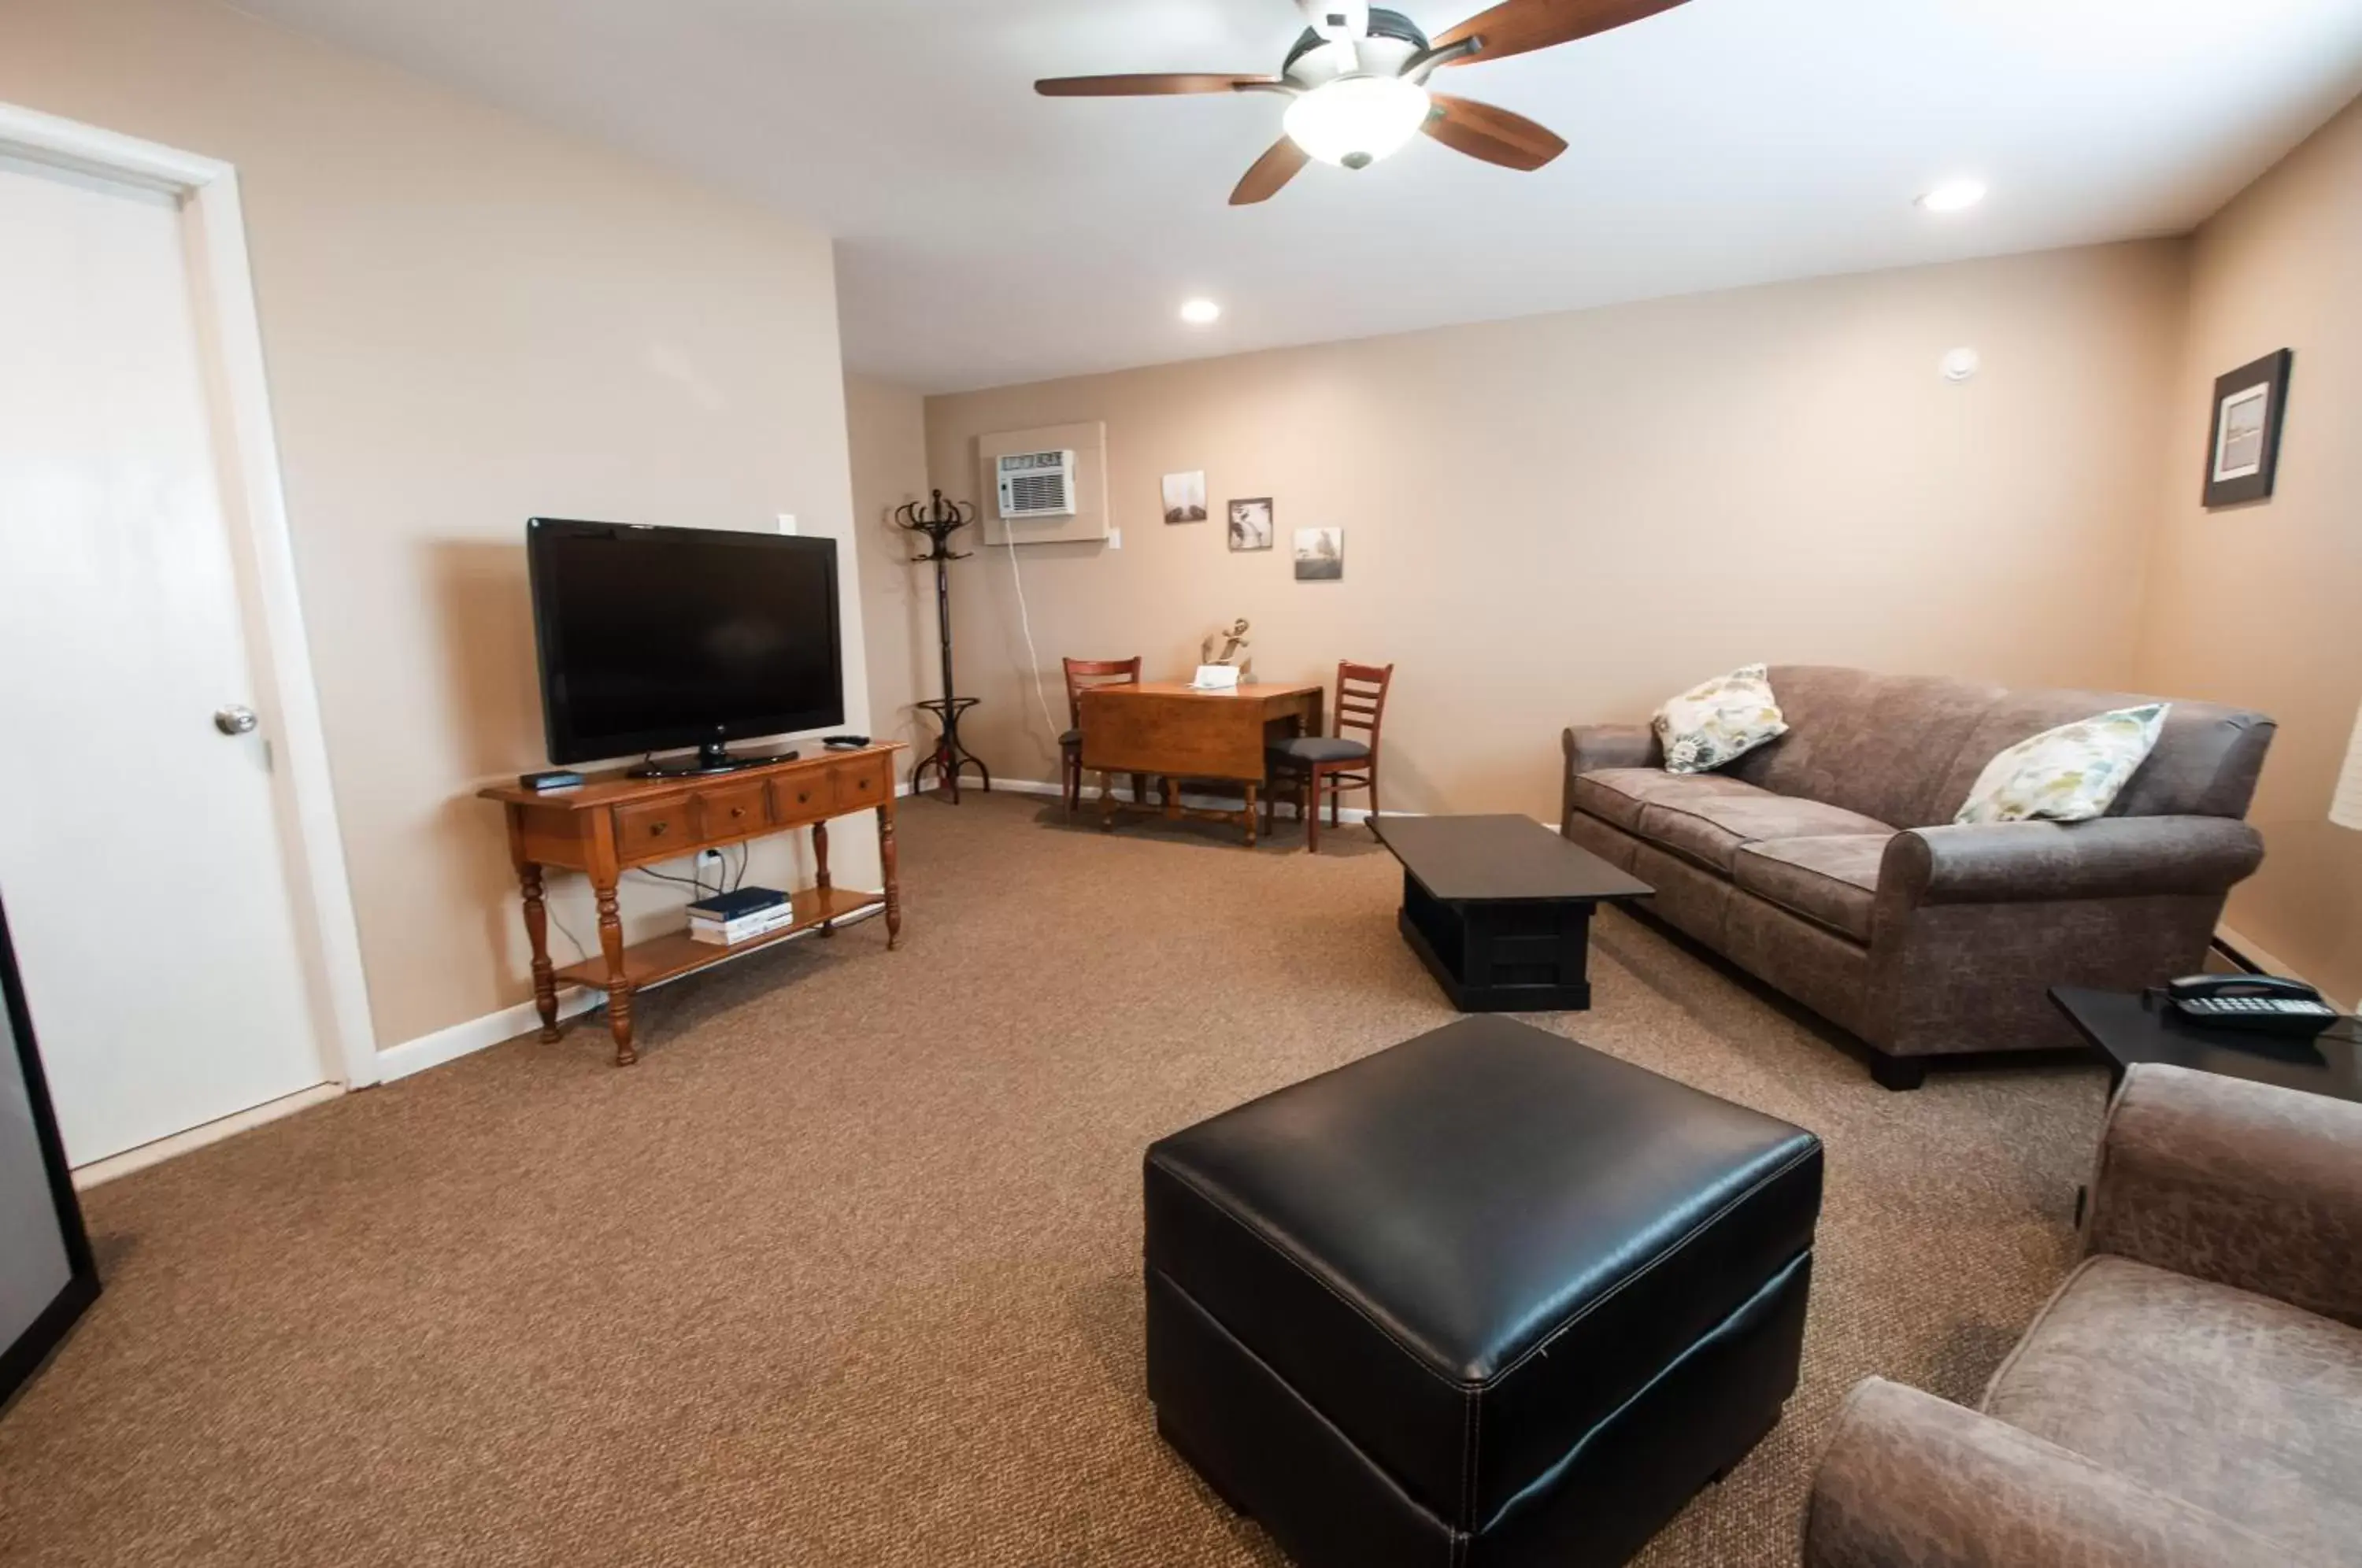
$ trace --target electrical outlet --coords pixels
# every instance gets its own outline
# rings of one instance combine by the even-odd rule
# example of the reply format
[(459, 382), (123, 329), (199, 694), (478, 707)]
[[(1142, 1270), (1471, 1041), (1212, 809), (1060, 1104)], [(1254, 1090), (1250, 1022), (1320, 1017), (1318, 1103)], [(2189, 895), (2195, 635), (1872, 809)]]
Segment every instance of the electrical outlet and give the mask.
[(1120, 527), (1110, 527), (1107, 535), (1108, 548), (1120, 551), (1122, 547), (1122, 532)]
[(796, 514), (782, 513), (777, 515), (779, 532), (785, 535), (794, 536), (800, 533)]
[(709, 848), (699, 851), (696, 859), (697, 869), (701, 872), (717, 872), (725, 865), (721, 850)]

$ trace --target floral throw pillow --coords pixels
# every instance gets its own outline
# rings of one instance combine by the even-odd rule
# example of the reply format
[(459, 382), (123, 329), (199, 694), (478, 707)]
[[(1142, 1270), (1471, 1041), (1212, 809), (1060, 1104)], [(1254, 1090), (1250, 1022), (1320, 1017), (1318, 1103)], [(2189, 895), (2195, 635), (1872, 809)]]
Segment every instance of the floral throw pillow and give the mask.
[(2075, 823), (2102, 817), (2155, 745), (2170, 704), (2157, 702), (2107, 712), (2047, 730), (2001, 751), (1983, 768), (1954, 820), (1962, 825), (2037, 819)]
[(1786, 733), (1788, 729), (1768, 681), (1767, 667), (1758, 662), (1704, 683), (1668, 701), (1654, 715), (1653, 725), (1664, 753), (1666, 771), (1681, 775), (1710, 771)]

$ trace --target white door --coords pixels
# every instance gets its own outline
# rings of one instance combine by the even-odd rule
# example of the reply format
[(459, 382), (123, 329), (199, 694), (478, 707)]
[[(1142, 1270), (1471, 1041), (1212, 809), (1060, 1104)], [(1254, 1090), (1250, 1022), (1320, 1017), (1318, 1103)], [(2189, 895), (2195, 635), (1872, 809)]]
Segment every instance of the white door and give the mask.
[(176, 199), (106, 180), (0, 158), (0, 882), (70, 1161), (80, 1165), (326, 1082), (273, 799), (270, 714), (247, 734), (223, 734), (215, 711), (259, 708), (215, 451), (216, 429)]

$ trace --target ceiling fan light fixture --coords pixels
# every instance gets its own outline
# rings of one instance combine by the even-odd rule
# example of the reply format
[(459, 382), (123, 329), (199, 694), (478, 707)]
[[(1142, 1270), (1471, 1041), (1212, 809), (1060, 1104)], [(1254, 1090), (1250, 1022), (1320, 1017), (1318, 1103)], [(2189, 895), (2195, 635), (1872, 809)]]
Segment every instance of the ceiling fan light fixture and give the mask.
[(1218, 322), (1223, 313), (1218, 302), (1206, 297), (1193, 297), (1183, 302), (1178, 312), (1181, 321), (1193, 326), (1209, 326)]
[(1425, 87), (1399, 77), (1352, 75), (1335, 79), (1293, 99), (1284, 116), (1285, 133), (1308, 156), (1330, 164), (1357, 170), (1397, 151), (1420, 131), (1432, 108)]

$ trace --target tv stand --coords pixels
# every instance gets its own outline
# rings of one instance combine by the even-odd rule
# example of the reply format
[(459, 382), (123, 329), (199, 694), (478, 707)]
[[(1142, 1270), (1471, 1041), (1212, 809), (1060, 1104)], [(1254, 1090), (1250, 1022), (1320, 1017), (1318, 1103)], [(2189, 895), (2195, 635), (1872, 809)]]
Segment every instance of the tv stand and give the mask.
[[(618, 1066), (635, 1063), (631, 999), (636, 991), (815, 929), (833, 937), (836, 922), (882, 907), (889, 950), (899, 945), (901, 922), (893, 783), (895, 743), (881, 743), (853, 751), (736, 758), (728, 779), (610, 772), (567, 790), (536, 793), (513, 784), (482, 790), (479, 796), (504, 805), (512, 858), (520, 882), (541, 1041), (558, 1040), (557, 988), (562, 984), (603, 989)], [(806, 829), (811, 833), (816, 875), (814, 887), (791, 893), (794, 917), (789, 924), (745, 942), (724, 946), (697, 943), (683, 930), (625, 946), (616, 893), (623, 871), (771, 834)], [(544, 878), (550, 867), (584, 871), (595, 892), (601, 952), (580, 963), (557, 968), (548, 955)], [(873, 809), (876, 812), (884, 887), (875, 893), (835, 887), (828, 867), (828, 823)]]
[(722, 743), (711, 742), (702, 745), (695, 757), (670, 761), (650, 759), (627, 770), (627, 777), (635, 778), (658, 778), (702, 777), (736, 772), (778, 763), (798, 760), (801, 753), (794, 750), (767, 755), (732, 755)]

